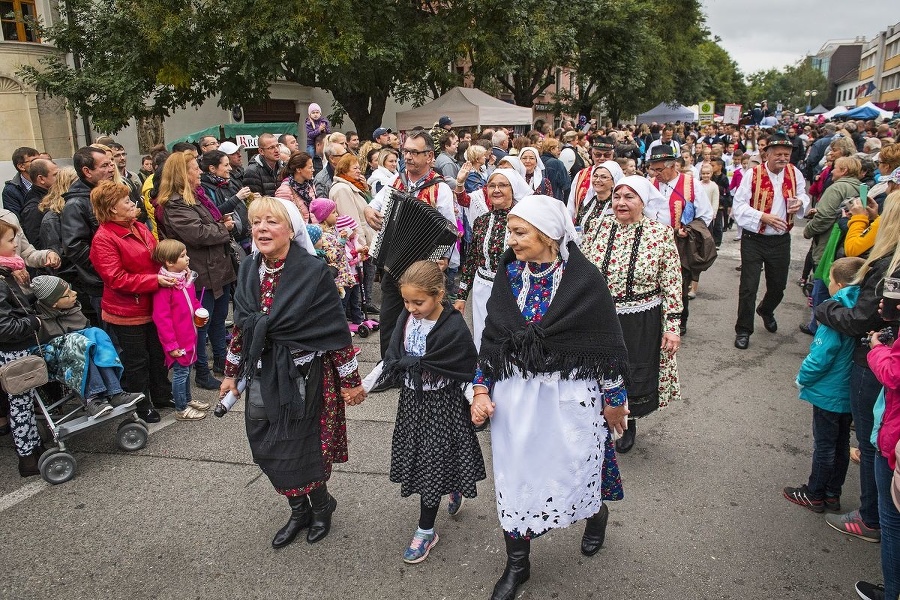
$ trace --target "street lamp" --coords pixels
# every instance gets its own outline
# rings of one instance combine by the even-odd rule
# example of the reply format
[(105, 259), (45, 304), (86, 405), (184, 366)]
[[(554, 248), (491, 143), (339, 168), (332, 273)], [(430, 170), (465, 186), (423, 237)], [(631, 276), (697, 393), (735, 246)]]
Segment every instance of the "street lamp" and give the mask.
[(817, 90), (813, 89), (814, 90), (804, 90), (804, 95), (807, 99), (806, 113), (809, 113), (811, 109), (811, 102), (813, 98), (817, 95)]

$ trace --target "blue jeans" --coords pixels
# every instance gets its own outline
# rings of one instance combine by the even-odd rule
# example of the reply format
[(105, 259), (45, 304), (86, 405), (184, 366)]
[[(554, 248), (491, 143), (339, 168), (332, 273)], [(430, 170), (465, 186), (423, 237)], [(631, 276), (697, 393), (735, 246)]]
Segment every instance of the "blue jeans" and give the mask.
[[(208, 338), (212, 347), (213, 357), (224, 359), (226, 355), (226, 329), (225, 324), (231, 297), (231, 285), (226, 285), (220, 297), (215, 299), (212, 291), (208, 290), (203, 295), (202, 306), (211, 314), (207, 324), (197, 330), (197, 360), (196, 365), (198, 377), (210, 372), (206, 346)], [(198, 299), (203, 290), (197, 290)]]
[(874, 425), (873, 409), (882, 386), (868, 367), (859, 365), (853, 362), (850, 375), (850, 388), (851, 410), (856, 430), (856, 435), (860, 452), (860, 515), (867, 527), (879, 529), (878, 494), (875, 481), (874, 466), (877, 451), (870, 441)]
[(874, 469), (878, 492), (878, 503), (882, 536), (881, 541), (882, 567), (885, 590), (885, 598), (898, 598), (900, 594), (900, 513), (893, 503), (890, 489), (893, 473), (889, 466), (887, 459), (879, 453), (875, 460)]
[(184, 411), (191, 400), (191, 388), (189, 380), (191, 366), (185, 366), (175, 362), (172, 368), (172, 393), (176, 411)]
[(118, 377), (114, 369), (110, 367), (97, 367), (93, 361), (88, 361), (88, 373), (85, 388), (85, 399), (92, 398), (99, 396), (109, 396), (117, 394), (123, 391)]
[(813, 426), (814, 448), (811, 473), (809, 478), (808, 487), (813, 498), (819, 500), (829, 497), (840, 497), (849, 464), (849, 449), (851, 414), (833, 412), (813, 406)]
[(822, 279), (814, 279), (811, 295), (812, 306), (811, 309), (812, 316), (808, 326), (811, 331), (815, 333), (818, 327), (818, 323), (815, 318), (814, 313), (816, 307), (831, 296), (827, 287)]

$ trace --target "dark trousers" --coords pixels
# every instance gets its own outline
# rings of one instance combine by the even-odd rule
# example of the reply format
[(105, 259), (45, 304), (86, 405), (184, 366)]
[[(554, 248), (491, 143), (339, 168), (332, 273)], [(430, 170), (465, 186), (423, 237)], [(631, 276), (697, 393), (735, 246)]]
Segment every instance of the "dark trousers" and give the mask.
[(382, 300), (380, 316), (380, 343), (381, 357), (384, 357), (388, 348), (395, 326), (404, 307), (403, 300), (399, 288), (396, 281), (392, 276), (385, 272), (381, 277)]
[[(741, 242), (741, 260), (742, 268), (740, 277), (737, 321), (735, 327), (735, 333), (752, 334), (754, 329), (755, 312), (757, 308), (761, 314), (772, 315), (784, 297), (790, 264), (790, 234), (766, 236), (744, 230)], [(756, 300), (763, 265), (765, 269), (766, 293), (757, 307)]]
[(345, 296), (341, 299), (346, 317), (351, 323), (360, 324), (364, 319), (360, 297), (361, 291), (360, 285), (358, 284), (350, 288), (345, 288)]
[(111, 329), (115, 332), (121, 348), (120, 357), (124, 368), (120, 383), (124, 389), (131, 392), (144, 393), (147, 397), (139, 403), (138, 408), (145, 409), (152, 408), (151, 399), (160, 402), (171, 397), (171, 387), (164, 361), (164, 352), (160, 343), (155, 323), (151, 322), (143, 325), (122, 325), (110, 324)]
[(682, 292), (683, 310), (681, 314), (681, 320), (680, 324), (682, 328), (686, 328), (687, 326), (689, 314), (689, 302), (690, 300), (688, 295), (691, 289), (691, 285), (693, 278), (692, 272), (688, 269), (681, 267), (682, 281)]
[(860, 502), (859, 513), (864, 523), (871, 528), (879, 528), (878, 493), (875, 477), (875, 462), (878, 451), (872, 444), (870, 440), (874, 425), (873, 409), (882, 387), (873, 373), (867, 366), (858, 365), (854, 361), (850, 374), (850, 392), (851, 408), (860, 454)]
[(850, 413), (837, 413), (813, 406), (813, 427), (814, 449), (812, 461), (812, 468), (808, 484), (811, 496), (816, 499), (822, 499), (826, 496), (831, 497), (840, 497), (849, 464), (849, 452), (850, 426), (852, 418)]
[(198, 378), (210, 374), (209, 362), (207, 350), (207, 338), (212, 346), (214, 359), (225, 359), (227, 349), (225, 321), (228, 313), (231, 296), (231, 284), (224, 286), (223, 291), (219, 298), (215, 298), (211, 290), (196, 290), (198, 299), (203, 294), (201, 305), (210, 313), (209, 321), (202, 327), (197, 328), (197, 352), (196, 373)]
[(711, 233), (717, 248), (721, 245), (726, 221), (727, 219), (727, 209), (720, 206), (712, 222)]

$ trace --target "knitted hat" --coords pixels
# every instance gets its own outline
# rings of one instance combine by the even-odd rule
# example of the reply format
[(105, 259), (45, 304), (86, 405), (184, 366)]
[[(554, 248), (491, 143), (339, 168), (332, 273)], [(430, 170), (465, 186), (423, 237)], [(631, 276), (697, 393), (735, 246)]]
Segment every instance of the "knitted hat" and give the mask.
[(322, 231), (321, 226), (311, 224), (307, 224), (306, 228), (313, 246), (321, 239)]
[(317, 198), (310, 203), (309, 210), (316, 218), (319, 223), (324, 222), (327, 217), (336, 209), (336, 203), (327, 198)]
[(32, 290), (36, 297), (45, 304), (52, 307), (58, 300), (68, 292), (70, 285), (60, 278), (55, 276), (42, 275), (33, 278), (31, 284)]
[(315, 111), (319, 111), (321, 115), (321, 106), (316, 103), (311, 103), (308, 108), (308, 114), (310, 114)]
[(346, 229), (354, 230), (358, 227), (358, 223), (354, 219), (348, 215), (340, 215), (336, 221), (335, 227), (339, 231)]

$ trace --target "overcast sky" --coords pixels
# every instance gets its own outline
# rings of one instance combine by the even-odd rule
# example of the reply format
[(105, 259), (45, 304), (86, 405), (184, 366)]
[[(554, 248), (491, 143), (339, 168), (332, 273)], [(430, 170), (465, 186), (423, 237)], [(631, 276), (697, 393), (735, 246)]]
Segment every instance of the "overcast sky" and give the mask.
[(869, 41), (877, 33), (900, 21), (900, 6), (897, 0), (865, 0), (865, 10), (847, 10), (846, 6), (855, 4), (845, 0), (721, 0), (703, 0), (707, 16), (707, 25), (713, 35), (721, 38), (721, 44), (738, 64), (745, 75), (760, 70), (783, 67), (796, 62), (807, 54), (815, 54), (825, 42), (831, 39), (851, 39), (862, 35)]

